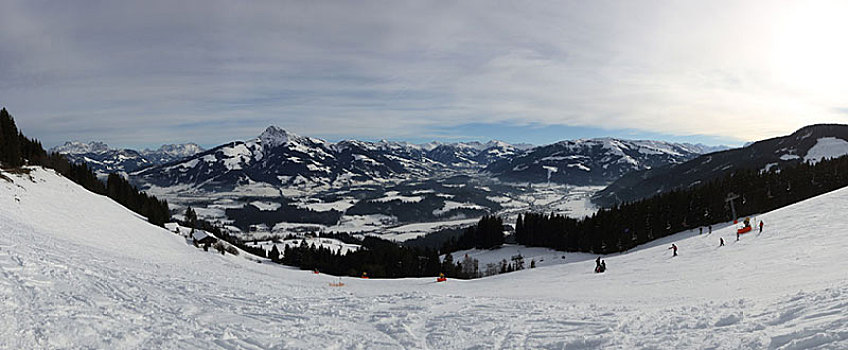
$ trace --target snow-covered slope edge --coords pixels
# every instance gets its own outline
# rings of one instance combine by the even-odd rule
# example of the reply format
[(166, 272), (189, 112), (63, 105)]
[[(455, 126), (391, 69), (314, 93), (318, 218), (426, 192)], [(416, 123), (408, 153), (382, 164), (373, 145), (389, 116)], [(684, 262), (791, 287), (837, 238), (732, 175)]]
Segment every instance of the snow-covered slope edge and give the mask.
[[(2, 173), (5, 177), (12, 179), (14, 183), (0, 178), (3, 193), (0, 198), (2, 222), (13, 227), (12, 223), (20, 224), (40, 231), (51, 239), (59, 240), (76, 245), (81, 248), (105, 252), (111, 251), (119, 253), (121, 257), (150, 261), (170, 262), (185, 251), (185, 244), (178, 239), (162, 234), (164, 229), (147, 223), (145, 219), (106, 197), (92, 193), (75, 183), (61, 176), (51, 169), (28, 168), (29, 174), (17, 175)], [(32, 237), (31, 245), (38, 245), (42, 240)]]
[[(335, 278), (213, 253), (187, 247), (180, 237), (153, 226), (104, 197), (91, 194), (47, 170), (33, 170), (32, 177), (2, 173), (0, 185), (0, 348), (434, 348), (443, 349), (476, 347), (489, 348), (724, 348), (835, 349), (848, 347), (848, 254), (848, 221), (841, 215), (848, 203), (848, 190), (843, 189), (757, 217), (766, 222), (765, 233), (745, 235), (739, 243), (732, 240), (733, 227), (714, 227), (712, 235), (684, 232), (625, 254), (605, 257), (610, 271), (602, 275), (591, 273), (593, 261), (580, 261), (497, 276), (480, 280), (434, 283), (432, 279), (366, 280), (344, 278), (342, 289), (327, 286)], [(672, 258), (665, 246), (673, 240), (680, 248), (680, 256)], [(719, 235), (729, 244), (717, 249)]]

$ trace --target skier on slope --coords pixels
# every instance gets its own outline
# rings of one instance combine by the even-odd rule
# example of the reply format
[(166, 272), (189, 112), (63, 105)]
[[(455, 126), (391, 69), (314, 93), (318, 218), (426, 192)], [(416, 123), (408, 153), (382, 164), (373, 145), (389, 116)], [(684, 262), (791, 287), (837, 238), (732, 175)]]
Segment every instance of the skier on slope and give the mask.
[(595, 274), (601, 272), (601, 260), (600, 255), (596, 260)]
[(762, 233), (763, 226), (764, 224), (762, 220), (760, 220), (759, 225), (759, 233)]
[(605, 272), (606, 268), (605, 260), (604, 262), (602, 259), (601, 264), (601, 272)]
[(725, 244), (725, 243), (722, 237), (720, 237), (720, 243), (719, 247), (722, 246), (726, 245)]
[(677, 256), (677, 249), (678, 249), (676, 245), (674, 244), (673, 244), (667, 249), (672, 249), (673, 251), (673, 256)]

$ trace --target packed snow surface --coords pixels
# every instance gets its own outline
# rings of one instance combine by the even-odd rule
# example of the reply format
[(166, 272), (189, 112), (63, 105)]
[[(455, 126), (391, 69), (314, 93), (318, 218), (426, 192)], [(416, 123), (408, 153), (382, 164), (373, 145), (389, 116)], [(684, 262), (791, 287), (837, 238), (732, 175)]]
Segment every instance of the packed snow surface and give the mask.
[[(843, 189), (756, 217), (765, 222), (764, 232), (746, 234), (736, 243), (733, 225), (714, 225), (712, 234), (697, 235), (697, 230), (675, 234), (625, 253), (603, 257), (609, 269), (605, 274), (593, 274), (594, 261), (581, 260), (470, 281), (452, 280), (436, 284), (433, 278), (388, 280), (342, 278), (343, 287), (330, 287), (338, 278), (245, 259), (245, 255), (222, 255), (191, 247), (184, 238), (154, 226), (109, 199), (89, 192), (50, 171), (34, 169), (30, 175), (2, 174), (0, 188), (0, 348), (17, 349), (44, 348), (217, 348), (232, 349), (293, 348), (297, 349), (342, 348), (380, 349), (525, 348), (573, 349), (696, 348), (848, 349), (848, 222), (843, 213), (848, 204), (848, 190)], [(666, 248), (673, 242), (680, 248), (677, 258)], [(724, 237), (728, 245), (718, 248), (719, 237)]]
[(565, 253), (548, 248), (538, 247), (529, 247), (518, 245), (506, 244), (501, 247), (496, 249), (474, 249), (458, 251), (451, 254), (455, 262), (462, 261), (466, 255), (477, 260), (482, 272), (487, 264), (499, 264), (504, 260), (509, 263), (513, 262), (512, 258), (519, 255), (524, 259), (524, 268), (529, 268), (531, 261), (535, 261), (537, 267), (570, 263), (581, 261), (594, 260), (596, 256), (586, 253)]

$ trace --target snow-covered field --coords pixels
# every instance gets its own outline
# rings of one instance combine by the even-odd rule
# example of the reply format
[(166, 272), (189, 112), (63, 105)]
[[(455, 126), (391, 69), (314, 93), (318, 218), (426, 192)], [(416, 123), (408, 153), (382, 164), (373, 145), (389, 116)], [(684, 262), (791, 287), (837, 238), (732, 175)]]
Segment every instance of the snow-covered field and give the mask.
[(283, 240), (282, 242), (278, 243), (271, 241), (263, 241), (248, 243), (249, 246), (256, 247), (260, 247), (265, 250), (270, 252), (273, 247), (276, 246), (282, 257), (282, 255), (286, 247), (293, 248), (297, 248), (305, 241), (306, 246), (315, 247), (320, 247), (328, 249), (335, 253), (339, 253), (343, 255), (358, 250), (362, 247), (354, 244), (348, 244), (338, 240), (330, 238), (314, 237), (302, 237), (300, 238)]
[[(745, 235), (736, 243), (732, 225), (717, 229), (710, 235), (684, 232), (627, 253), (605, 257), (609, 271), (604, 274), (592, 274), (593, 261), (578, 261), (469, 281), (435, 283), (433, 279), (372, 280), (344, 278), (345, 287), (329, 287), (337, 278), (195, 249), (175, 234), (143, 222), (139, 217), (106, 198), (92, 194), (49, 171), (35, 170), (30, 176), (1, 173), (14, 181), (0, 180), (0, 348), (204, 348), (247, 349), (270, 348), (399, 348), (432, 349), (468, 348), (633, 349), (697, 348), (848, 349), (848, 221), (843, 214), (848, 204), (847, 188), (757, 217), (765, 221), (765, 232)], [(681, 248), (675, 259), (666, 248), (672, 241)], [(725, 237), (728, 246), (717, 248), (719, 237)]]
[(448, 228), (469, 226), (474, 224), (480, 219), (474, 218), (470, 219), (465, 219), (451, 220), (435, 222), (419, 223), (403, 225), (390, 228), (376, 235), (382, 238), (398, 242), (402, 242), (423, 236), (435, 231)]
[(505, 205), (505, 207), (518, 209), (506, 210), (510, 212), (524, 212), (530, 210), (538, 212), (551, 212), (576, 218), (580, 218), (594, 214), (598, 210), (591, 202), (591, 196), (605, 187), (601, 186), (572, 186), (564, 185), (546, 184), (544, 185), (534, 185), (532, 191), (518, 197), (518, 203), (522, 203), (525, 205), (514, 205), (516, 204)]

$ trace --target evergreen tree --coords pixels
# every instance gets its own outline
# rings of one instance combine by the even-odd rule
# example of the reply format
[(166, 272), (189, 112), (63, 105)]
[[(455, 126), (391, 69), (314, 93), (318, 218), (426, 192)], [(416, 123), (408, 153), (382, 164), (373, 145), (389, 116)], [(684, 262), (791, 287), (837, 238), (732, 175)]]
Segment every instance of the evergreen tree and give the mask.
[(84, 164), (70, 164), (65, 157), (59, 154), (47, 154), (39, 141), (25, 137), (18, 129), (12, 117), (4, 107), (0, 111), (0, 162), (4, 166), (15, 167), (27, 164), (49, 167), (90, 191), (99, 194), (108, 196), (120, 204), (135, 212), (148, 218), (150, 223), (161, 226), (170, 219), (170, 213), (167, 202), (145, 194), (133, 186), (124, 178), (115, 174), (108, 176), (106, 185)]
[(848, 156), (835, 159), (824, 160), (814, 164), (802, 163), (792, 166), (788, 163), (779, 171), (763, 172), (758, 169), (740, 170), (726, 176), (695, 187), (663, 193), (656, 196), (599, 210), (591, 216), (580, 219), (573, 219), (553, 214), (525, 213), (516, 222), (516, 241), (522, 245), (550, 247), (557, 250), (608, 253), (625, 251), (646, 242), (694, 227), (711, 225), (732, 220), (730, 209), (725, 200), (728, 192), (740, 195), (736, 203), (738, 217), (770, 211), (848, 185)]
[(185, 217), (186, 222), (188, 223), (191, 228), (191, 233), (194, 233), (195, 230), (197, 225), (197, 216), (194, 210), (189, 206), (186, 210), (184, 215)]
[(11, 167), (16, 167), (22, 165), (23, 161), (20, 148), (19, 132), (12, 117), (4, 107), (0, 111), (0, 162), (6, 166)]
[(519, 253), (511, 258), (511, 259), (516, 270), (523, 270), (524, 268), (524, 260), (523, 256)]
[(445, 255), (445, 260), (442, 261), (442, 272), (444, 272), (445, 276), (453, 277), (454, 275), (453, 254), (449, 253), (448, 253), (446, 254)]
[(484, 216), (479, 220), (477, 224), (466, 228), (464, 232), (454, 244), (446, 244), (445, 250), (453, 251), (458, 250), (474, 248), (481, 249), (490, 249), (495, 248), (503, 244), (505, 239), (502, 218), (495, 216)]
[(280, 253), (275, 243), (272, 247), (272, 248), (268, 254), (268, 258), (272, 260), (274, 262), (280, 262)]

